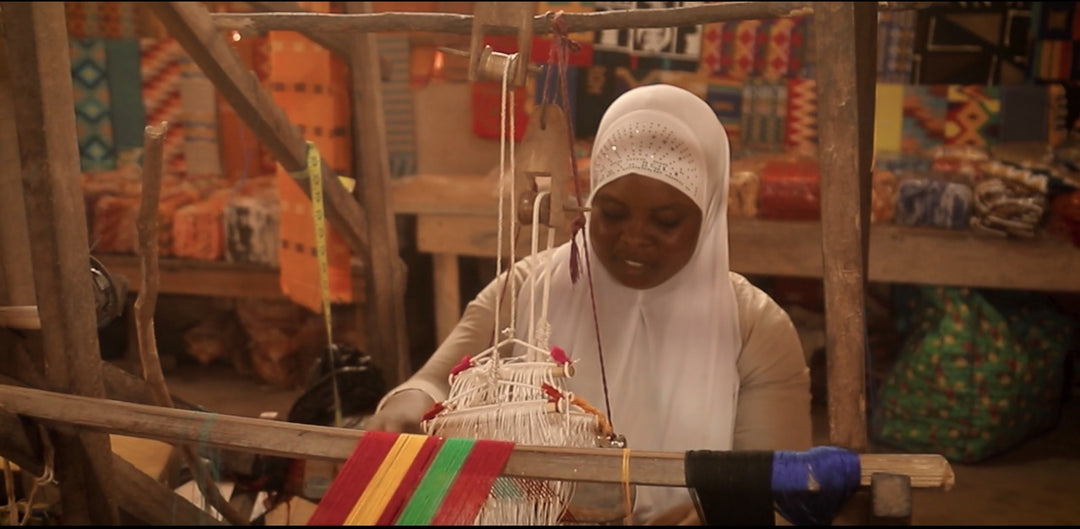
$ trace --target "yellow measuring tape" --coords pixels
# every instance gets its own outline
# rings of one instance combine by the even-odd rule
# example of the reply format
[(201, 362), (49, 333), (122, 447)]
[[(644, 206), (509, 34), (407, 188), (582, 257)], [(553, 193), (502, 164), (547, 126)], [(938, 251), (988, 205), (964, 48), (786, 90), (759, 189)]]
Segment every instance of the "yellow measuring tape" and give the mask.
[[(293, 179), (309, 181), (316, 242), (316, 250), (321, 298), (328, 345), (327, 351), (333, 390), (335, 426), (341, 427), (342, 423), (340, 396), (337, 385), (336, 368), (333, 355), (334, 345), (332, 331), (331, 295), (329, 283), (327, 240), (323, 191), (321, 156), (314, 142), (308, 141), (306, 145), (306, 166), (304, 170), (292, 173)], [(343, 185), (351, 192), (356, 182), (343, 177), (339, 177)]]

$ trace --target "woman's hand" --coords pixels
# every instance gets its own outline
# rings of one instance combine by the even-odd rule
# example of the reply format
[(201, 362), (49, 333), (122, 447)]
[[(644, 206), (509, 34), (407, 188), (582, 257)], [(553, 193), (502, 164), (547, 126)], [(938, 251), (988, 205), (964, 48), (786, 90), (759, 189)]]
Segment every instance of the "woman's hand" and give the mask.
[(433, 399), (423, 391), (415, 389), (408, 389), (395, 394), (387, 399), (381, 409), (362, 423), (361, 429), (366, 430), (418, 434), (423, 433), (420, 424), (422, 416), (433, 407), (435, 403)]

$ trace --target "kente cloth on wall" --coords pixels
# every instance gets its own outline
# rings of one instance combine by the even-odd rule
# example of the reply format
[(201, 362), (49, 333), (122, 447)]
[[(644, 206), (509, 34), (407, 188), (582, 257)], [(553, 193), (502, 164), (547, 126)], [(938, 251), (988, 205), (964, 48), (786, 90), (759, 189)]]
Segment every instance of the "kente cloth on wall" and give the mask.
[(743, 105), (743, 82), (730, 77), (707, 77), (706, 101), (712, 108), (721, 122), (728, 136), (733, 152), (739, 151), (737, 146), (741, 146), (741, 128)]
[[(270, 32), (270, 86), (274, 100), (308, 140), (315, 143), (325, 163), (338, 175), (351, 174), (350, 115), (345, 66), (326, 49), (294, 32)], [(278, 163), (275, 180), (280, 202), (280, 239), (279, 253), (282, 291), (293, 301), (317, 313), (322, 313), (322, 291), (320, 287), (314, 222), (311, 200), (291, 175)], [(328, 223), (326, 243), (331, 300), (336, 303), (352, 303), (351, 252), (335, 229)], [(328, 5), (310, 5), (308, 9), (317, 12), (327, 12)]]
[(187, 56), (181, 58), (181, 118), (183, 125), (183, 148), (187, 174), (192, 175), (209, 175), (220, 176), (222, 172), (218, 135), (218, 130), (216, 103), (217, 91), (213, 83), (209, 80), (196, 63)]
[(163, 164), (166, 175), (183, 175), (185, 171), (184, 142), (184, 130), (182, 116), (181, 81), (181, 62), (185, 56), (183, 49), (175, 39), (140, 39), (141, 53), (142, 92), (146, 115), (147, 125), (156, 125), (163, 121), (168, 123), (168, 128), (163, 144)]
[(1075, 2), (1032, 2), (1032, 22), (1034, 32), (1031, 55), (1031, 77), (1040, 81), (1066, 81), (1080, 78), (1080, 11)]
[(996, 144), (1000, 137), (1000, 86), (950, 85), (948, 89), (948, 98), (947, 117), (945, 127), (945, 145), (968, 145), (985, 148)]
[(397, 177), (416, 174), (416, 138), (413, 93), (409, 86), (410, 40), (406, 35), (379, 35), (377, 39), (380, 55), (387, 60), (390, 70), (389, 80), (382, 82), (382, 94), (386, 135), (386, 147), (389, 160), (390, 176)]
[(144, 141), (145, 127), (147, 123), (145, 106), (143, 101), (140, 62), (140, 45), (138, 39), (109, 39), (104, 41), (107, 59), (106, 69), (113, 131), (117, 153), (118, 165), (123, 166), (138, 163), (136, 152), (141, 152)]
[(905, 153), (924, 153), (933, 148), (944, 144), (948, 102), (947, 85), (903, 85), (903, 120), (901, 134), (901, 151)]
[[(702, 47), (703, 24), (685, 27), (608, 29), (595, 31), (594, 48), (595, 63), (610, 66), (622, 66), (634, 69), (651, 69), (694, 71), (698, 70)], [(597, 12), (632, 9), (647, 9), (652, 8), (644, 3), (621, 2), (593, 2)], [(705, 2), (665, 2), (662, 7), (679, 7), (701, 5)]]
[[(505, 441), (480, 440), (370, 431), (366, 432), (331, 484), (308, 521), (308, 525), (473, 525), (514, 448), (514, 443)], [(500, 486), (516, 486), (513, 479), (505, 479)]]
[(804, 79), (792, 78), (787, 80), (787, 107), (785, 137), (785, 146), (788, 150), (801, 155), (816, 155), (818, 142), (817, 133), (817, 100), (816, 81), (812, 79)]
[[(218, 136), (221, 142), (221, 155), (224, 175), (231, 181), (241, 181), (247, 178), (270, 175), (276, 171), (277, 163), (273, 157), (258, 139), (250, 128), (237, 114), (234, 109), (219, 92), (216, 96), (219, 130)], [(227, 39), (230, 45), (238, 54), (250, 70), (268, 88), (268, 80), (270, 75), (269, 40), (264, 36), (243, 37), (239, 40)]]
[(754, 77), (773, 79), (797, 77), (810, 77), (812, 64), (808, 40), (810, 27), (809, 18), (764, 19), (709, 23), (704, 28), (701, 58), (701, 71), (708, 75), (729, 77), (742, 80)]
[(1037, 141), (1044, 142), (1048, 139), (1049, 97), (1049, 91), (1046, 86), (1032, 85), (1021, 85), (1017, 86), (1000, 86), (1001, 101), (1000, 124), (1000, 138), (1001, 142), (1024, 141)]
[(914, 84), (971, 84), (994, 85), (1023, 83), (1028, 77), (1031, 18), (1030, 2), (943, 2), (917, 11)]
[(875, 153), (890, 152), (900, 152), (902, 141), (903, 103), (903, 85), (886, 83), (877, 83), (876, 87), (875, 108), (875, 135), (874, 139)]
[(743, 148), (754, 152), (779, 152), (784, 149), (787, 115), (787, 81), (772, 81), (764, 79), (751, 79), (744, 86), (741, 135)]
[(65, 2), (65, 14), (69, 38), (76, 39), (96, 38), (115, 39), (138, 38), (140, 34), (140, 19), (154, 16), (136, 2)]
[(913, 10), (905, 11), (882, 11), (878, 13), (878, 20), (877, 77), (879, 82), (906, 84), (911, 82), (913, 74), (914, 62), (914, 50), (917, 16), (917, 12)]
[(107, 79), (107, 57), (104, 39), (71, 39), (69, 43), (71, 63), (72, 86), (75, 105), (76, 131), (82, 171), (94, 171), (111, 170), (116, 168), (116, 154), (110, 110), (110, 97)]

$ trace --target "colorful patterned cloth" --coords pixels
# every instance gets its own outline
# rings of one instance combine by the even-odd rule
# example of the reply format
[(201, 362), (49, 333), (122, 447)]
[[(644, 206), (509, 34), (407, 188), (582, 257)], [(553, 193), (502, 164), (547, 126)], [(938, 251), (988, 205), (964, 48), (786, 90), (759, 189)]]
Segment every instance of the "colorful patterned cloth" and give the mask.
[(218, 139), (219, 127), (217, 120), (216, 98), (217, 92), (215, 87), (195, 62), (185, 55), (181, 59), (181, 78), (180, 83), (181, 105), (181, 116), (183, 131), (183, 150), (186, 163), (186, 173), (194, 175), (209, 175), (220, 176), (222, 172), (220, 148)]
[(903, 85), (903, 117), (901, 135), (901, 151), (905, 153), (917, 154), (926, 152), (933, 148), (944, 144), (948, 102), (946, 85)]
[[(326, 49), (294, 32), (271, 32), (270, 37), (270, 86), (274, 100), (298, 127), (306, 139), (315, 143), (324, 161), (339, 175), (348, 175), (352, 173), (351, 116), (346, 67)], [(292, 300), (316, 313), (322, 313), (322, 292), (320, 287), (314, 222), (311, 200), (291, 175), (279, 163), (275, 180), (280, 203), (280, 242), (278, 246), (282, 290)], [(329, 225), (326, 242), (331, 300), (336, 303), (349, 303), (353, 301), (351, 266), (351, 252), (335, 229)], [(324, 3), (309, 3), (307, 9), (317, 12), (326, 12), (330, 7)]]
[(163, 146), (163, 160), (165, 175), (183, 175), (185, 171), (184, 142), (184, 129), (182, 115), (181, 82), (181, 65), (185, 55), (183, 49), (175, 39), (140, 39), (141, 53), (142, 92), (147, 123), (156, 125), (163, 121), (169, 123)]
[(945, 126), (945, 145), (970, 145), (983, 148), (997, 144), (1001, 136), (999, 124), (1001, 108), (1000, 87), (994, 86), (960, 85), (950, 85), (948, 91), (947, 119)]
[(142, 151), (146, 124), (146, 109), (143, 101), (140, 62), (140, 45), (138, 39), (109, 39), (104, 41), (107, 59), (106, 69), (113, 129), (119, 164), (133, 164), (137, 157), (135, 153)]
[(106, 63), (107, 57), (105, 41), (101, 39), (70, 39), (69, 43), (71, 58), (72, 88), (75, 102), (76, 132), (78, 141), (81, 167), (83, 171), (94, 171), (111, 170), (116, 168), (116, 153), (110, 109), (110, 96)]
[(971, 463), (985, 460), (1053, 427), (1057, 423), (1064, 387), (1064, 357), (1076, 341), (1075, 323), (1054, 308), (1054, 302), (1037, 293), (922, 286), (895, 288), (897, 330), (907, 338), (894, 365), (871, 399), (871, 436), (878, 441), (906, 451), (941, 454), (954, 462)]

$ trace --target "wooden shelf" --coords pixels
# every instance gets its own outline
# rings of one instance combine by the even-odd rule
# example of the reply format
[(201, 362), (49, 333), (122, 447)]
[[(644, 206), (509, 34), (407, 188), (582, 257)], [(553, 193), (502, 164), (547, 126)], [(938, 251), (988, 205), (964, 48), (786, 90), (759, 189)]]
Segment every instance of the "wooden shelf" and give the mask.
[[(269, 266), (189, 259), (164, 258), (159, 260), (159, 293), (244, 298), (285, 298), (280, 288), (279, 269)], [(133, 255), (105, 254), (96, 256), (114, 278), (125, 277), (130, 292), (138, 291), (141, 274), (139, 258)], [(365, 280), (362, 270), (354, 269), (353, 280), (354, 300), (365, 299)]]
[[(871, 225), (868, 270), (868, 281), (1036, 290), (1080, 291), (1080, 249), (1063, 240), (1047, 236), (1034, 239), (1001, 239), (966, 231), (909, 227), (886, 224)], [(821, 229), (819, 223), (740, 219), (733, 219), (729, 227), (731, 266), (736, 271), (749, 274), (814, 277), (822, 277)]]
[[(873, 224), (871, 228), (868, 269), (868, 281), (1056, 291), (1080, 291), (1080, 249), (1049, 235), (1033, 239), (1001, 239), (968, 231), (908, 227), (888, 224)], [(417, 214), (417, 249), (424, 252), (467, 256), (494, 257), (497, 231), (496, 202), (490, 179), (471, 176), (424, 176), (400, 181), (394, 189), (395, 210), (398, 214)], [(731, 269), (744, 274), (813, 277), (823, 277), (821, 225), (812, 221), (787, 221), (732, 218), (729, 225)], [(519, 257), (529, 250), (528, 233), (522, 232), (516, 252)], [(559, 243), (567, 239), (567, 233), (559, 233)], [(509, 249), (509, 239), (505, 239), (504, 248)]]

